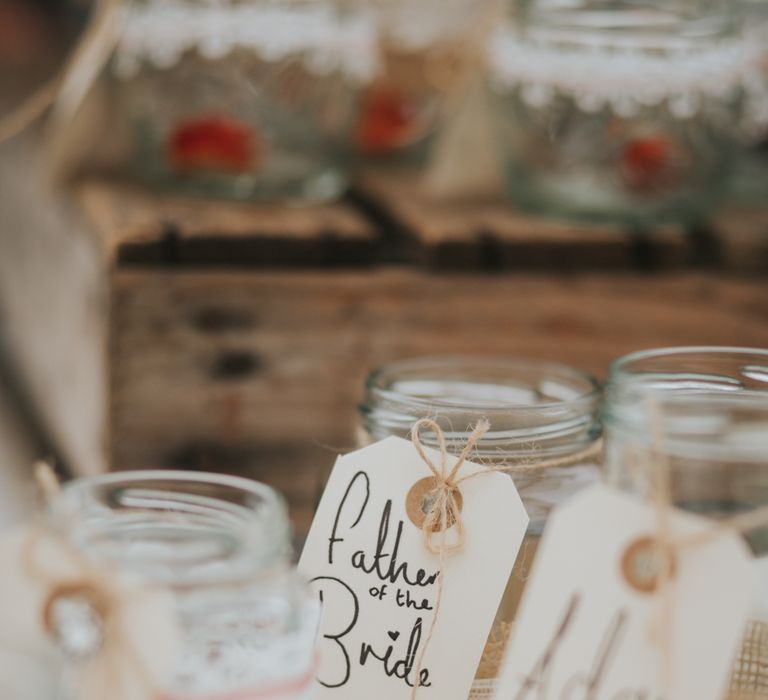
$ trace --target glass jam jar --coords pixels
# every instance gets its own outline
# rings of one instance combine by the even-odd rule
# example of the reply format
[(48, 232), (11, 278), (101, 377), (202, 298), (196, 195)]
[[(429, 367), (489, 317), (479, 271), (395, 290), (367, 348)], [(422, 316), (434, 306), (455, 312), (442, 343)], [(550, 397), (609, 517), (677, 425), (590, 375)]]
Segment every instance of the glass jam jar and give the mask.
[(494, 9), (494, 0), (369, 0), (375, 37), (377, 71), (373, 78), (360, 93), (357, 120), (353, 138), (354, 148), (361, 158), (372, 163), (420, 164), (428, 154), (433, 137), (443, 124), (446, 108), (460, 87), (471, 54), (478, 51), (477, 21)]
[(132, 131), (134, 169), (139, 177), (153, 184), (205, 195), (239, 199), (318, 201), (333, 199), (346, 188), (346, 167), (343, 154), (353, 126), (356, 84), (370, 80), (374, 69), (372, 30), (363, 4), (336, 0), (136, 0), (126, 10), (112, 67), (119, 84), (120, 104)]
[[(393, 435), (408, 439), (412, 425), (423, 416), (433, 418), (443, 430), (449, 452), (456, 454), (464, 447), (474, 425), (483, 417), (489, 421), (490, 429), (479, 441), (471, 459), (484, 463), (508, 467), (530, 518), (529, 527), (502, 601), (477, 674), (471, 697), (486, 697), (491, 691), (527, 576), (550, 511), (559, 503), (599, 479), (599, 468), (595, 462), (586, 460), (572, 465), (535, 470), (523, 468), (540, 460), (565, 457), (582, 452), (595, 444), (601, 433), (597, 417), (600, 395), (597, 383), (590, 375), (564, 365), (525, 359), (468, 357), (429, 357), (396, 362), (374, 370), (366, 381), (364, 398), (359, 410), (361, 422), (360, 441), (365, 444)], [(435, 438), (426, 432), (421, 438), (426, 445), (436, 447)]]
[[(636, 352), (616, 360), (611, 367), (603, 416), (606, 443), (605, 471), (608, 482), (646, 497), (652, 496), (651, 451), (661, 450), (670, 469), (672, 498), (675, 506), (716, 520), (768, 505), (768, 350), (719, 347), (683, 347)], [(768, 527), (746, 533), (746, 539), (755, 555), (756, 596), (740, 656), (736, 660), (728, 698), (768, 699)], [(658, 416), (652, 419), (651, 402)]]
[[(164, 698), (219, 700), (264, 697), (298, 700), (311, 697), (314, 684), (315, 637), (320, 609), (290, 564), (290, 526), (282, 499), (269, 487), (247, 479), (213, 474), (166, 471), (123, 472), (76, 480), (65, 485), (50, 507), (50, 524), (93, 564), (171, 593), (181, 635), (178, 657), (169, 669), (167, 685), (160, 689)], [(71, 684), (65, 661), (63, 685)]]
[(574, 217), (644, 224), (662, 220), (696, 220), (705, 214), (727, 188), (730, 167), (741, 143), (740, 129), (754, 90), (760, 91), (758, 72), (765, 38), (744, 28), (742, 2), (727, 0), (635, 0), (603, 1), (515, 0), (516, 11), (507, 24), (499, 28), (490, 45), (490, 76), (505, 124), (502, 140), (506, 155), (507, 194), (512, 201), (531, 210)]

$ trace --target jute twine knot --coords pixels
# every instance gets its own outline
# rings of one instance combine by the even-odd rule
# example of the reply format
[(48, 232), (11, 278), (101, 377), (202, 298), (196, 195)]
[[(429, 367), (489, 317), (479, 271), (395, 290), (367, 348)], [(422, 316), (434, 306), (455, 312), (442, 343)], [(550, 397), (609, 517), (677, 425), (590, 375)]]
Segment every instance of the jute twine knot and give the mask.
[[(468, 477), (458, 477), (459, 472), (479, 440), (489, 430), (490, 424), (484, 419), (478, 422), (469, 437), (453, 467), (449, 469), (447, 465), (449, 457), (443, 431), (435, 421), (429, 418), (423, 418), (415, 423), (411, 431), (412, 442), (419, 456), (431, 471), (436, 481), (436, 486), (425, 502), (427, 509), (426, 516), (422, 525), (422, 537), (425, 548), (432, 554), (439, 556), (440, 560), (437, 582), (437, 592), (431, 624), (423, 646), (416, 660), (415, 680), (410, 699), (415, 700), (418, 690), (421, 685), (421, 673), (424, 657), (433, 637), (441, 605), (444, 585), (445, 556), (461, 551), (465, 542), (465, 531), (459, 501), (459, 484)], [(421, 430), (430, 430), (436, 437), (440, 453), (439, 468), (427, 454), (420, 438)], [(451, 524), (455, 527), (456, 538), (452, 543), (448, 543), (446, 534)]]
[[(422, 536), (425, 548), (432, 554), (448, 554), (460, 551), (464, 547), (465, 531), (461, 511), (459, 485), (469, 476), (459, 477), (459, 472), (477, 443), (490, 428), (488, 421), (484, 419), (478, 422), (468, 438), (458, 458), (451, 469), (447, 469), (448, 455), (445, 437), (442, 430), (433, 419), (423, 418), (416, 422), (411, 431), (412, 442), (419, 456), (431, 471), (436, 481), (436, 486), (425, 502), (428, 507), (422, 527)], [(436, 436), (440, 454), (439, 468), (427, 454), (421, 441), (420, 434), (422, 430), (429, 430)], [(456, 538), (451, 544), (446, 541), (445, 532), (451, 526), (455, 527)], [(440, 538), (435, 537), (438, 533), (442, 533)]]
[[(486, 465), (481, 469), (460, 476), (462, 468), (480, 440), (490, 430), (490, 423), (485, 419), (480, 419), (471, 432), (452, 467), (448, 468), (449, 455), (444, 434), (439, 425), (431, 418), (422, 418), (415, 423), (411, 431), (411, 440), (420, 458), (431, 471), (436, 483), (432, 491), (424, 500), (426, 515), (421, 528), (424, 546), (431, 554), (439, 556), (439, 574), (437, 580), (437, 592), (432, 619), (427, 636), (416, 661), (415, 681), (411, 696), (415, 700), (421, 681), (421, 671), (424, 657), (432, 639), (437, 622), (443, 594), (446, 557), (461, 551), (465, 545), (466, 531), (461, 512), (461, 498), (460, 485), (464, 482), (482, 475), (498, 472), (504, 473), (531, 472), (547, 468), (574, 465), (598, 456), (602, 450), (602, 442), (598, 440), (585, 449), (565, 456), (537, 461), (514, 464)], [(425, 430), (432, 432), (436, 439), (440, 458), (437, 466), (427, 453), (419, 435)], [(449, 529), (455, 532), (450, 542), (446, 536)]]

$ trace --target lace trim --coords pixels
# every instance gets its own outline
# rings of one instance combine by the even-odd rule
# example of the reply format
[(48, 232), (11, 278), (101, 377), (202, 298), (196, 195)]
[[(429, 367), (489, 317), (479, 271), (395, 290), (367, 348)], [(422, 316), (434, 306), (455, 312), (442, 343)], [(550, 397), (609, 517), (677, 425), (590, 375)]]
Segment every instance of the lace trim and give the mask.
[(145, 61), (159, 69), (172, 68), (187, 51), (194, 50), (207, 59), (220, 59), (239, 48), (248, 48), (267, 61), (276, 62), (291, 56), (300, 56), (308, 69), (314, 74), (328, 75), (338, 70), (354, 81), (366, 81), (372, 78), (378, 69), (377, 62), (375, 26), (370, 15), (358, 13), (343, 18), (336, 15), (332, 7), (320, 4), (306, 5), (194, 5), (188, 2), (166, 0), (160, 4), (136, 5), (124, 13), (114, 65), (116, 76), (126, 79), (136, 75)]
[(607, 107), (620, 116), (632, 117), (645, 107), (666, 104), (673, 116), (683, 119), (694, 117), (704, 109), (708, 100), (722, 101), (745, 96), (744, 122), (747, 127), (768, 125), (768, 68), (766, 64), (766, 32), (753, 32), (738, 40), (723, 41), (706, 47), (674, 46), (662, 52), (639, 48), (629, 50), (595, 44), (580, 48), (559, 47), (522, 39), (509, 25), (496, 31), (489, 45), (488, 57), (493, 85), (499, 90), (519, 89), (522, 99), (533, 108), (547, 107), (558, 95), (570, 95), (584, 112), (595, 112)]

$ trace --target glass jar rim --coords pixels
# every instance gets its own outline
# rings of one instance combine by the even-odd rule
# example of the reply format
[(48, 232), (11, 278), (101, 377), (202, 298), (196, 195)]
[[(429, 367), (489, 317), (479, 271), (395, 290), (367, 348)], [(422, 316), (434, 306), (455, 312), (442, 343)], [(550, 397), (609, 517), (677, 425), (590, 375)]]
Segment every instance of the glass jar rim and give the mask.
[(569, 406), (590, 406), (599, 400), (601, 393), (600, 383), (588, 373), (561, 363), (513, 356), (445, 355), (429, 355), (403, 359), (382, 365), (372, 370), (366, 378), (365, 387), (373, 398), (408, 404), (420, 410), (439, 409), (447, 412), (467, 409), (467, 405), (432, 397), (423, 398), (412, 394), (390, 389), (382, 385), (381, 381), (389, 375), (420, 369), (445, 367), (456, 370), (464, 368), (485, 371), (492, 369), (505, 370), (550, 370), (553, 376), (559, 375), (583, 383), (584, 391), (571, 398), (540, 402), (535, 404), (519, 402), (495, 402), (482, 405), (474, 403), (468, 405), (489, 414), (500, 413), (542, 411)]
[[(413, 425), (419, 418), (432, 417), (443, 429), (449, 452), (461, 449), (478, 419), (487, 418), (491, 427), (477, 443), (475, 453), (484, 460), (529, 460), (534, 450), (539, 457), (572, 454), (584, 449), (598, 439), (601, 433), (598, 417), (601, 393), (599, 383), (589, 374), (560, 363), (497, 355), (434, 355), (399, 360), (374, 369), (367, 378), (365, 395), (359, 409), (362, 426), (370, 438), (378, 439), (394, 434), (407, 439)], [(424, 435), (425, 443), (433, 446), (437, 445), (435, 436)], [(412, 382), (411, 392), (401, 386)]]
[(638, 351), (616, 359), (610, 366), (602, 415), (603, 423), (609, 431), (647, 445), (661, 439), (664, 453), (711, 461), (735, 461), (765, 463), (764, 426), (768, 425), (768, 349), (734, 346), (682, 346)]
[[(237, 546), (233, 547), (231, 561), (213, 571), (196, 571), (194, 566), (184, 573), (183, 586), (203, 586), (256, 580), (286, 565), (290, 557), (290, 524), (285, 503), (281, 495), (268, 485), (243, 477), (225, 474), (160, 469), (123, 471), (81, 477), (65, 483), (48, 506), (47, 515), (51, 525), (76, 540), (72, 543), (88, 553), (88, 545), (78, 541), (78, 528), (86, 529), (90, 497), (97, 504), (100, 492), (104, 491), (108, 509), (114, 502), (127, 508), (146, 508), (149, 514), (154, 507), (161, 512), (168, 512), (175, 492), (178, 505), (187, 505), (189, 515), (205, 515), (212, 528), (220, 527), (228, 538), (236, 540)], [(228, 502), (222, 496), (206, 495), (202, 492), (206, 487), (254, 500), (254, 504)], [(164, 507), (160, 490), (169, 492)], [(194, 486), (201, 487), (201, 493), (195, 495)], [(173, 587), (176, 581), (163, 580)]]
[(646, 360), (664, 358), (676, 358), (694, 355), (702, 358), (711, 357), (724, 357), (729, 355), (738, 356), (751, 356), (765, 358), (768, 368), (768, 349), (743, 346), (711, 346), (696, 345), (692, 346), (676, 346), (646, 349), (632, 352), (621, 356), (610, 362), (607, 382), (610, 383), (612, 379), (628, 373), (627, 371), (631, 365)]

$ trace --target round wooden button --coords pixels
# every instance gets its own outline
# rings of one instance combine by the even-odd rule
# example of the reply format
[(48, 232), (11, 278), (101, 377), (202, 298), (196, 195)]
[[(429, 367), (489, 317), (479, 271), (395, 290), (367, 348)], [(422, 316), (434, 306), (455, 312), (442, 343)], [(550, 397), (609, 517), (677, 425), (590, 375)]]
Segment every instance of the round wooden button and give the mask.
[(674, 555), (660, 547), (655, 538), (647, 536), (633, 541), (626, 549), (622, 558), (621, 567), (625, 581), (634, 589), (643, 593), (651, 593), (657, 590), (663, 572), (666, 568), (668, 577), (673, 577), (675, 566)]
[[(434, 477), (425, 477), (416, 482), (409, 491), (406, 498), (406, 511), (410, 520), (417, 527), (421, 529), (427, 516), (434, 504), (438, 487), (438, 480)], [(457, 507), (460, 513), (463, 507), (463, 499), (460, 491), (456, 489), (454, 493)], [(456, 513), (449, 511), (447, 520), (448, 528), (456, 523)], [(439, 532), (441, 528), (440, 523), (436, 522), (432, 527), (432, 532)]]

